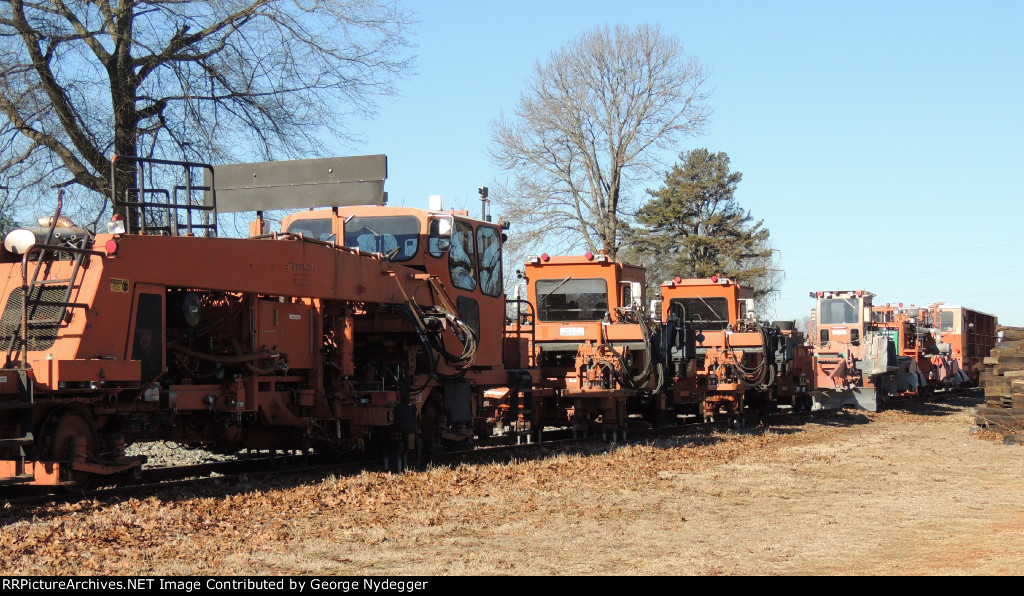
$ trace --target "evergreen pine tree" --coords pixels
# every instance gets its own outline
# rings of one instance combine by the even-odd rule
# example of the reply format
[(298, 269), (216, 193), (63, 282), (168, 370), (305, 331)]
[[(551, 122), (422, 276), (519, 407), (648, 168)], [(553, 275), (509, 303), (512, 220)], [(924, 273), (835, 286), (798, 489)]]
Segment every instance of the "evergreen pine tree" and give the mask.
[(648, 277), (651, 287), (676, 276), (684, 278), (702, 278), (721, 275), (755, 287), (755, 297), (763, 296), (774, 290), (771, 263), (772, 251), (768, 243), (769, 233), (761, 220), (754, 222), (751, 214), (740, 207), (733, 195), (743, 175), (739, 172), (730, 172), (730, 158), (723, 152), (714, 153), (702, 148), (679, 154), (681, 163), (677, 163), (666, 173), (662, 188), (646, 191), (652, 197), (636, 214), (636, 226), (627, 233), (630, 257), (643, 260), (648, 267)]

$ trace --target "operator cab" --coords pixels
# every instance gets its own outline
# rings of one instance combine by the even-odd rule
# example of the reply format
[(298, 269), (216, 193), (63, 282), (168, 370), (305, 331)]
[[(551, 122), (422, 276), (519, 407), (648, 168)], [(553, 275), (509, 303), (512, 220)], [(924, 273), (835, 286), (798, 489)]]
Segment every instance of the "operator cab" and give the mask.
[(531, 283), (528, 288), (530, 303), (536, 304), (538, 322), (563, 324), (583, 322), (619, 322), (623, 317), (625, 311), (643, 307), (645, 268), (616, 262), (604, 254), (588, 254), (584, 256), (552, 257), (546, 254), (529, 258), (524, 272)]
[(714, 276), (710, 278), (692, 279), (682, 279), (678, 277), (661, 285), (663, 300), (661, 317), (666, 321), (674, 315), (678, 321), (689, 323), (701, 331), (721, 331), (733, 328), (753, 315), (753, 288), (738, 283), (725, 277)]
[[(497, 365), (501, 357), (501, 340), (504, 318), (504, 288), (502, 274), (502, 231), (508, 225), (470, 218), (466, 211), (431, 211), (413, 208), (366, 205), (297, 212), (282, 218), (282, 229), (285, 234), (343, 246), (360, 252), (377, 254), (387, 261), (424, 272), (436, 278), (445, 293), (451, 298), (459, 315), (476, 333), (481, 346), (476, 361), (480, 365)], [(492, 320), (501, 326), (496, 330), (481, 330), (482, 325), (489, 326)]]
[[(500, 366), (505, 307), (501, 263), (504, 224), (470, 218), (466, 211), (442, 211), (439, 204), (428, 210), (388, 206), (384, 183), (388, 176), (386, 155), (361, 156), (217, 166), (215, 185), (212, 179), (205, 185), (217, 190), (208, 197), (210, 204), (215, 204), (217, 212), (255, 212), (258, 218), (250, 224), (250, 236), (315, 242), (376, 255), (398, 267), (419, 270), (430, 275), (433, 299), (441, 303), (452, 302), (457, 315), (475, 331), (479, 340), (477, 366)], [(281, 222), (282, 234), (266, 235), (262, 212), (272, 210), (292, 210)], [(487, 189), (479, 188), (483, 200)], [(495, 328), (481, 329), (482, 323)]]
[(872, 293), (863, 291), (834, 291), (830, 292), (815, 292), (810, 295), (818, 300), (812, 322), (816, 328), (811, 338), (817, 348), (831, 347), (839, 351), (846, 345), (858, 345), (861, 340), (872, 327)]
[(435, 212), (412, 208), (377, 206), (365, 206), (301, 212), (286, 216), (282, 221), (282, 232), (333, 243), (341, 236), (343, 246), (363, 252), (379, 254), (386, 260), (430, 273), (458, 290), (494, 297), (503, 296), (502, 263), (502, 229), (508, 226), (473, 219), (464, 211)]
[(639, 329), (634, 329), (643, 313), (645, 268), (617, 262), (606, 255), (588, 253), (584, 256), (531, 256), (525, 264), (524, 274), (528, 280), (528, 302), (534, 306), (536, 318), (534, 329), (536, 347), (540, 348), (542, 367), (572, 368), (581, 344), (604, 344), (609, 342), (634, 350), (646, 350), (647, 346)]

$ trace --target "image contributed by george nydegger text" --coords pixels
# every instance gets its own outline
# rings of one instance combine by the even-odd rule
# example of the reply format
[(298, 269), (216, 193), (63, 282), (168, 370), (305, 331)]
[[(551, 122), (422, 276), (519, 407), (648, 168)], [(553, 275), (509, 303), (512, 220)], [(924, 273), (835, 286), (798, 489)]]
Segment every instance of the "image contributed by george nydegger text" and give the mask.
[(344, 579), (334, 578), (234, 578), (176, 579), (165, 578), (67, 579), (24, 578), (3, 578), (0, 582), (2, 590), (61, 590), (170, 590), (189, 593), (204, 590), (287, 590), (293, 593), (301, 593), (308, 589), (312, 591), (377, 593), (382, 592), (406, 593), (426, 590), (430, 580), (402, 580), (367, 578)]

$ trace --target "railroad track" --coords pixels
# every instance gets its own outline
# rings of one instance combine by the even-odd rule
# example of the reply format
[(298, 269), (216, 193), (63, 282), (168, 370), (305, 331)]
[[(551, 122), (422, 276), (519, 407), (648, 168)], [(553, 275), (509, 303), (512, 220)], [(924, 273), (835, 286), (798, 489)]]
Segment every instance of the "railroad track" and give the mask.
[[(586, 452), (588, 445), (615, 445), (692, 436), (696, 442), (699, 436), (714, 432), (755, 428), (749, 416), (746, 425), (738, 425), (735, 419), (721, 419), (714, 422), (690, 422), (664, 428), (630, 428), (627, 434), (612, 441), (606, 436), (573, 437), (571, 430), (561, 429), (544, 432), (544, 441), (527, 441), (525, 436), (508, 435), (490, 438), (485, 445), (430, 454), (407, 451), (400, 468), (395, 454), (375, 453), (343, 460), (319, 454), (256, 455), (223, 461), (188, 465), (143, 467), (141, 479), (87, 489), (56, 487), (9, 487), (0, 493), (0, 503), (9, 510), (29, 511), (39, 506), (88, 500), (105, 501), (141, 496), (168, 496), (227, 493), (242, 487), (249, 491), (254, 485), (270, 487), (274, 484), (311, 482), (334, 475), (356, 474), (365, 471), (401, 473), (406, 470), (422, 470), (432, 466), (454, 466), (467, 463), (475, 465), (546, 457), (555, 452), (576, 449)], [(764, 421), (766, 427), (803, 424), (811, 420), (829, 420), (843, 415), (844, 410), (820, 410), (809, 412), (782, 411), (758, 420), (757, 425)], [(903, 399), (890, 402), (891, 409), (898, 409)], [(921, 400), (904, 400), (909, 404), (919, 404)], [(938, 400), (946, 394), (936, 394)]]
[[(525, 436), (508, 435), (490, 438), (485, 445), (428, 454), (406, 451), (400, 462), (396, 454), (375, 453), (342, 460), (319, 454), (260, 455), (222, 461), (188, 465), (143, 467), (141, 480), (124, 479), (112, 484), (90, 488), (39, 486), (9, 487), (0, 493), (0, 500), (5, 507), (26, 510), (39, 506), (88, 500), (103, 501), (154, 495), (197, 494), (229, 490), (242, 485), (249, 486), (262, 481), (268, 484), (287, 477), (291, 482), (306, 482), (334, 475), (354, 474), (364, 471), (389, 471), (399, 473), (409, 470), (421, 470), (431, 466), (451, 466), (466, 463), (479, 464), (544, 457), (555, 451), (575, 448), (584, 449), (588, 445), (615, 445), (700, 434), (739, 428), (733, 420), (721, 420), (714, 422), (692, 422), (659, 429), (637, 427), (611, 441), (608, 436), (573, 437), (570, 430), (554, 430), (544, 433), (544, 441), (528, 441)], [(816, 417), (835, 415), (835, 411), (781, 412), (768, 418), (769, 425), (788, 422), (799, 424)]]

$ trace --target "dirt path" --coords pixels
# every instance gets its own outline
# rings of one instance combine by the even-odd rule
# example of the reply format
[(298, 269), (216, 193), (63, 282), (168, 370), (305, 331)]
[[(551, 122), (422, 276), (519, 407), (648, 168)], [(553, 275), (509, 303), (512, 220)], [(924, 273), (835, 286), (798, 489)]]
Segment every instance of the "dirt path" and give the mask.
[(980, 402), (978, 397), (957, 398), (875, 414), (847, 411), (806, 422), (612, 448), (596, 445), (591, 452), (561, 453), (510, 464), (435, 469), (398, 476), (373, 473), (294, 486), (237, 488), (214, 495), (138, 500), (117, 504), (81, 503), (28, 514), (5, 510), (0, 521), (0, 556), (9, 574), (254, 574), (379, 575), (508, 574), (550, 575), (713, 574), (1024, 574), (1024, 449), (972, 430), (967, 408)]

